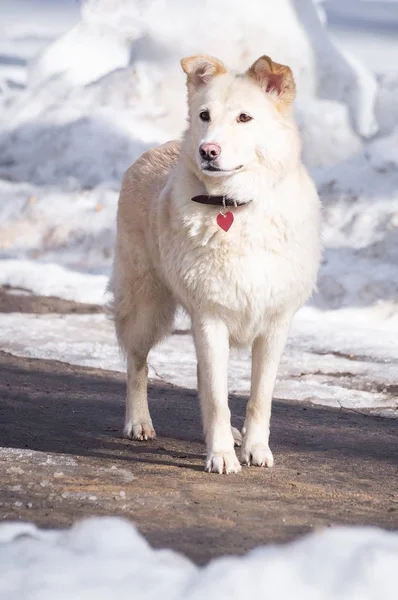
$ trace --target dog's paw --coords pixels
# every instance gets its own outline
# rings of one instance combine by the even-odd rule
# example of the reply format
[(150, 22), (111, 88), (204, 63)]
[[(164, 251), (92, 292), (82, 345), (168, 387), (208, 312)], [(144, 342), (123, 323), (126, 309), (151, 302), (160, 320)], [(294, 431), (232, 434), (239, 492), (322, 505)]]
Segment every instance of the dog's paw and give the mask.
[(242, 444), (242, 436), (240, 432), (237, 428), (233, 427), (231, 427), (231, 430), (234, 441), (234, 445), (240, 447)]
[(223, 474), (237, 473), (241, 470), (241, 466), (234, 450), (233, 451), (217, 452), (210, 452), (207, 457), (205, 467), (205, 471), (214, 473)]
[(261, 443), (247, 443), (243, 442), (243, 446), (241, 452), (241, 459), (242, 463), (249, 465), (259, 466), (266, 467), (272, 467), (274, 463), (273, 455), (268, 445)]
[(141, 441), (146, 441), (154, 439), (156, 437), (156, 433), (150, 420), (145, 422), (127, 422), (124, 427), (123, 434), (124, 438), (131, 439)]

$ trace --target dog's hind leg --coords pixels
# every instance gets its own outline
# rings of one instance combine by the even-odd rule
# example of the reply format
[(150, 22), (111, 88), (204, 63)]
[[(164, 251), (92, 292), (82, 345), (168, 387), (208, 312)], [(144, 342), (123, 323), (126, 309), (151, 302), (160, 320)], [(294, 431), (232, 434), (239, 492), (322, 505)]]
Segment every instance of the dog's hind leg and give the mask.
[(148, 374), (147, 357), (139, 354), (141, 353), (132, 352), (127, 358), (127, 383), (126, 404), (125, 421), (123, 431), (124, 437), (143, 441), (153, 439), (156, 435), (151, 418), (147, 398), (147, 378)]
[(149, 274), (139, 281), (135, 280), (133, 285), (128, 288), (128, 298), (115, 298), (115, 324), (118, 340), (127, 357), (127, 387), (125, 420), (123, 432), (128, 439), (144, 440), (152, 439), (156, 436), (150, 415), (147, 397), (147, 380), (148, 374), (147, 357), (152, 347), (170, 332), (173, 322), (176, 305), (168, 290)]

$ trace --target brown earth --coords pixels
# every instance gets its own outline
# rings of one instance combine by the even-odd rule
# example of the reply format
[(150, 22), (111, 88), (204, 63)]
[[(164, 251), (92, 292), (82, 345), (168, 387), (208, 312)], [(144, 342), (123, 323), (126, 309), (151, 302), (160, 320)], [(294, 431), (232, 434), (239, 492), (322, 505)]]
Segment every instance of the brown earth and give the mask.
[(42, 296), (31, 294), (29, 291), (22, 288), (11, 288), (7, 286), (0, 286), (0, 313), (7, 313), (14, 312), (44, 314), (54, 313), (63, 314), (76, 314), (97, 313), (104, 312), (104, 307), (96, 304), (88, 304), (80, 303), (51, 296)]
[[(133, 520), (154, 546), (171, 548), (183, 552), (200, 564), (220, 554), (241, 553), (260, 544), (285, 541), (316, 528), (339, 524), (376, 525), (387, 528), (398, 528), (398, 475), (397, 421), (283, 400), (274, 402), (271, 442), (276, 461), (273, 469), (250, 467), (236, 475), (222, 476), (203, 473), (205, 450), (201, 437), (200, 415), (196, 392), (164, 384), (152, 383), (149, 390), (151, 410), (158, 437), (154, 442), (131, 442), (120, 438), (124, 404), (124, 376), (117, 373), (71, 366), (58, 362), (19, 358), (0, 353), (0, 492), (0, 518), (31, 520), (43, 526), (66, 526), (76, 519), (92, 515), (120, 515)], [(230, 401), (234, 426), (242, 427), (246, 399), (233, 396)]]

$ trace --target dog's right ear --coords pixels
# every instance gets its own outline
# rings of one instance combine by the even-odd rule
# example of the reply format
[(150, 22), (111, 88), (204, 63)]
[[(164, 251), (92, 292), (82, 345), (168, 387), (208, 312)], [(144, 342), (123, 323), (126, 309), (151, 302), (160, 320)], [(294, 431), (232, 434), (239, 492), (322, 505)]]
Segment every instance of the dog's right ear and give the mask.
[(207, 55), (197, 55), (184, 58), (181, 61), (182, 70), (187, 74), (187, 82), (188, 90), (203, 86), (207, 84), (215, 77), (226, 73), (227, 70), (223, 63), (217, 59)]

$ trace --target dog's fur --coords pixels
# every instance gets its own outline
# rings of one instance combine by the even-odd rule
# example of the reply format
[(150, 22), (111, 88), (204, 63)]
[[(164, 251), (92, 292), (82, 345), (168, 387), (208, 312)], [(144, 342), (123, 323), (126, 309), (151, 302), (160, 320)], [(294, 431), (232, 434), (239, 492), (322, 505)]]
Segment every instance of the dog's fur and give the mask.
[[(269, 429), (272, 395), (278, 367), (293, 315), (314, 290), (320, 258), (320, 206), (315, 188), (301, 161), (301, 146), (292, 108), (295, 92), (294, 80), (289, 68), (261, 56), (244, 75), (232, 73), (218, 60), (207, 56), (195, 56), (181, 60), (182, 67), (187, 75), (189, 124), (181, 143), (172, 142), (147, 152), (130, 167), (124, 177), (119, 201), (114, 265), (110, 286), (114, 299), (114, 320), (118, 339), (127, 356), (128, 368), (125, 437), (148, 441), (155, 436), (147, 401), (147, 356), (152, 347), (170, 332), (177, 306), (182, 305), (191, 316), (198, 363), (198, 384), (207, 448), (206, 471), (221, 473), (238, 472), (241, 467), (233, 445), (241, 436), (231, 428), (227, 383), (229, 345), (252, 346), (251, 392), (242, 436), (241, 462), (248, 464), (271, 467), (273, 458), (269, 445)], [(219, 228), (216, 222), (219, 208), (192, 202), (191, 198), (197, 194), (223, 195), (248, 205), (230, 208), (236, 219), (228, 233)], [(219, 171), (206, 171), (207, 165), (198, 152), (203, 142), (217, 143), (222, 151), (215, 164)], [(248, 123), (237, 120), (241, 112), (253, 117)], [(201, 121), (200, 112), (209, 111), (210, 121)]]

